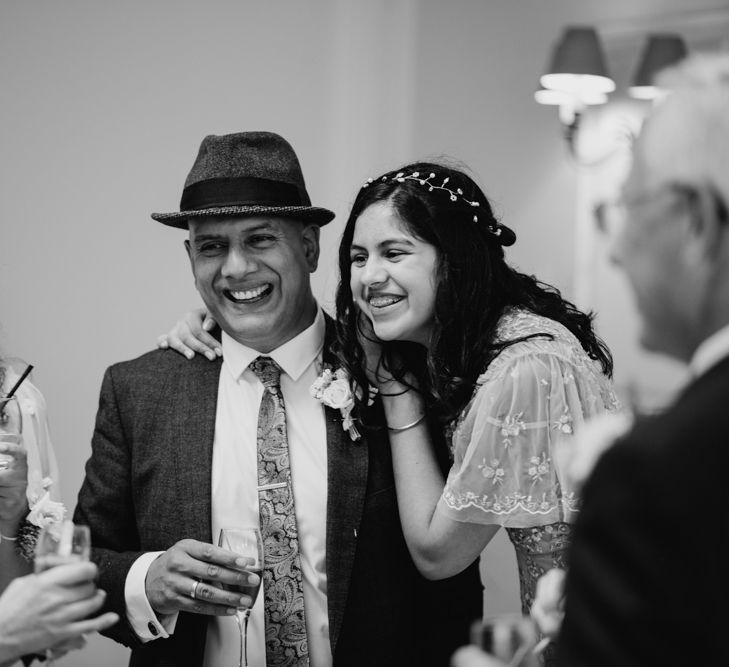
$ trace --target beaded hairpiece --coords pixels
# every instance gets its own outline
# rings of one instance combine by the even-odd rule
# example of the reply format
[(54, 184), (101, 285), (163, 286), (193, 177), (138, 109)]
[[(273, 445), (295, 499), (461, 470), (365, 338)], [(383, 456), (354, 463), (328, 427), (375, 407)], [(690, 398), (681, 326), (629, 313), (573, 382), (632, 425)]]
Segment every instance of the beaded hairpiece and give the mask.
[[(461, 188), (456, 188), (456, 190), (452, 190), (446, 186), (449, 181), (449, 177), (445, 177), (439, 186), (430, 179), (436, 179), (436, 174), (431, 172), (426, 179), (419, 171), (407, 175), (403, 172), (399, 172), (390, 179), (402, 183), (406, 180), (412, 180), (418, 182), (420, 185), (428, 187), (428, 191), (439, 190), (447, 192), (451, 201), (455, 202), (460, 199), (468, 205), (476, 208), (480, 206), (479, 202), (466, 199)], [(501, 226), (497, 223), (488, 225), (488, 230), (498, 237), (502, 234)], [(374, 178), (368, 178), (362, 187), (365, 188), (374, 182)], [(386, 174), (378, 180), (385, 182), (389, 179)], [(478, 222), (478, 215), (474, 214), (473, 219), (474, 224)]]

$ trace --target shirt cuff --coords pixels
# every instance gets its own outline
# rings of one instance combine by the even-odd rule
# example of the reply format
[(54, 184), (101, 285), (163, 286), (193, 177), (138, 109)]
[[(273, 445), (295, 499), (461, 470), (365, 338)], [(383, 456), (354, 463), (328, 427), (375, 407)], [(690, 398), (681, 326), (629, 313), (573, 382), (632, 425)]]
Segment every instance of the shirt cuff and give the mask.
[(143, 644), (156, 639), (167, 638), (174, 632), (178, 616), (178, 612), (157, 615), (151, 607), (146, 595), (145, 581), (148, 570), (152, 562), (164, 552), (145, 552), (134, 562), (130, 568), (125, 581), (125, 590), (126, 614), (130, 625)]

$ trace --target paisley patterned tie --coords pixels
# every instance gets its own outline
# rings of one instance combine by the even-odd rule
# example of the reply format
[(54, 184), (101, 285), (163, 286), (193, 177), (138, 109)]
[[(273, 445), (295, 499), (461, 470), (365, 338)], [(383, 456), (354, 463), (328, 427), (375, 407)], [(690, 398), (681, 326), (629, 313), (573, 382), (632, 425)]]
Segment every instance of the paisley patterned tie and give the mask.
[(280, 386), (281, 369), (271, 357), (259, 356), (249, 366), (265, 387), (259, 410), (257, 435), (258, 465), (259, 514), (264, 553), (263, 585), (265, 609), (265, 634), (267, 667), (305, 667), (309, 665), (307, 637), (306, 633), (302, 576), (299, 553), (298, 537), (291, 477), (284, 401)]

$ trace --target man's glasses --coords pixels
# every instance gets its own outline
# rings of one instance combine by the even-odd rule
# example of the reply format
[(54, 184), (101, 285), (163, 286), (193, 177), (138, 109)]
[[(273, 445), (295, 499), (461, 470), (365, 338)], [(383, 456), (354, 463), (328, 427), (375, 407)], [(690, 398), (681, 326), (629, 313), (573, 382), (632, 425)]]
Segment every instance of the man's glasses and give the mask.
[(644, 206), (659, 199), (662, 195), (667, 194), (675, 198), (681, 198), (691, 210), (695, 210), (699, 202), (701, 190), (705, 190), (713, 200), (717, 217), (722, 224), (727, 224), (728, 219), (727, 206), (717, 189), (711, 185), (701, 186), (694, 186), (681, 183), (670, 182), (661, 184), (642, 193), (627, 197), (623, 196), (601, 201), (594, 207), (594, 215), (598, 229), (610, 238), (621, 232), (631, 213)]

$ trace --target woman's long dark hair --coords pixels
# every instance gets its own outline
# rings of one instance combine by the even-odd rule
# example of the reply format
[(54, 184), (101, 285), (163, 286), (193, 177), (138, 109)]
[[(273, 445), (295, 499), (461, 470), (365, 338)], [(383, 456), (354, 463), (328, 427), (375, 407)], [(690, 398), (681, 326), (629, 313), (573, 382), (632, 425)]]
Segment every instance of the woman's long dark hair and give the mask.
[[(460, 170), (434, 163), (414, 163), (381, 176), (359, 191), (346, 224), (339, 251), (340, 282), (336, 298), (337, 355), (342, 365), (360, 388), (367, 386), (363, 350), (358, 340), (360, 315), (350, 287), (351, 268), (350, 251), (357, 219), (366, 208), (377, 202), (387, 202), (402, 220), (408, 232), (437, 249), (435, 313), (431, 339), (428, 347), (402, 341), (388, 341), (383, 344), (383, 365), (400, 380), (407, 371), (414, 374), (428, 407), (445, 423), (457, 417), (470, 400), (477, 379), (500, 351), (519, 340), (497, 342), (496, 331), (500, 318), (510, 307), (520, 307), (559, 322), (575, 335), (590, 358), (599, 361), (605, 374), (612, 375), (612, 358), (605, 344), (596, 336), (592, 325), (593, 315), (584, 313), (563, 298), (557, 289), (510, 267), (505, 261), (503, 245), (514, 241), (513, 232), (496, 221), (489, 201), (475, 182)], [(354, 415), (365, 425), (372, 425), (365, 396), (357, 399)], [(439, 186), (447, 178), (446, 190), (431, 187), (411, 178), (398, 180), (398, 174), (411, 175), (415, 173), (423, 180), (434, 174), (428, 182)], [(478, 202), (477, 208), (468, 202)]]

